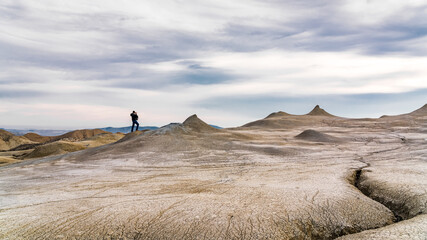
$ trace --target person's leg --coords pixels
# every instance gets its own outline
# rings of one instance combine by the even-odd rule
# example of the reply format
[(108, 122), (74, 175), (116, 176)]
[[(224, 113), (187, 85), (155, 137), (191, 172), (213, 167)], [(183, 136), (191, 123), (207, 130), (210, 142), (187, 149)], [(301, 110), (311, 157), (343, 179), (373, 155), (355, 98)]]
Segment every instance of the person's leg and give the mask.
[(135, 121), (132, 122), (131, 132), (133, 132), (134, 127), (135, 123)]
[(139, 125), (138, 121), (135, 121), (136, 125), (136, 131), (138, 131)]

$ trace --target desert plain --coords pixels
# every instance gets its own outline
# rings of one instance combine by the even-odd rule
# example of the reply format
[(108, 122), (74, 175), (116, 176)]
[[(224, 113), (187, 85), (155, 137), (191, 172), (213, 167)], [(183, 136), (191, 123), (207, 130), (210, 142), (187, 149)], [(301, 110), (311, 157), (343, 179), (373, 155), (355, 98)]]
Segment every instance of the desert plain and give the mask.
[(272, 113), (265, 118), (235, 128), (215, 129), (195, 115), (191, 116), (182, 123), (173, 123), (156, 130), (129, 134), (112, 143), (66, 154), (25, 159), (0, 167), (0, 239), (336, 239), (427, 239), (427, 104), (411, 113), (377, 118), (352, 119), (335, 116), (317, 106), (307, 115), (294, 115), (283, 112)]

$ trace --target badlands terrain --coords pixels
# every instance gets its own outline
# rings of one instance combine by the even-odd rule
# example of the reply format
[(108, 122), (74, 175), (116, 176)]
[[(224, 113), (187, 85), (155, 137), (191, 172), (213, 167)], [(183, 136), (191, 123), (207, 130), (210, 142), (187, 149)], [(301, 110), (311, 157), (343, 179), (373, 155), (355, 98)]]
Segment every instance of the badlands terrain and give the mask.
[(13, 163), (15, 163), (30, 159), (62, 154), (99, 146), (115, 142), (125, 136), (121, 133), (112, 133), (98, 129), (75, 130), (58, 136), (41, 136), (35, 133), (28, 133), (22, 136), (17, 136), (7, 131), (0, 129), (0, 166), (4, 166)]
[[(283, 112), (272, 113), (268, 117), (236, 128), (216, 129), (208, 125), (195, 115), (191, 116), (182, 123), (171, 124), (156, 130), (128, 134), (116, 142), (62, 155), (43, 157), (39, 155), (0, 167), (0, 239), (336, 239), (427, 239), (427, 105), (411, 113), (372, 119), (351, 119), (334, 116), (317, 106), (307, 115), (294, 115)], [(19, 145), (43, 141), (36, 136)]]

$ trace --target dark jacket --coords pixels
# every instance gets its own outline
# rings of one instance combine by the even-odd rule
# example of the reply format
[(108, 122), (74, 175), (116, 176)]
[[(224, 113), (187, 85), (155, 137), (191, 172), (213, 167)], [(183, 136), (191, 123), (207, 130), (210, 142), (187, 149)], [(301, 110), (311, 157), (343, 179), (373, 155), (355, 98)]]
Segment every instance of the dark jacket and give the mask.
[(138, 115), (135, 113), (131, 113), (130, 116), (132, 117), (132, 121), (137, 121), (138, 119)]

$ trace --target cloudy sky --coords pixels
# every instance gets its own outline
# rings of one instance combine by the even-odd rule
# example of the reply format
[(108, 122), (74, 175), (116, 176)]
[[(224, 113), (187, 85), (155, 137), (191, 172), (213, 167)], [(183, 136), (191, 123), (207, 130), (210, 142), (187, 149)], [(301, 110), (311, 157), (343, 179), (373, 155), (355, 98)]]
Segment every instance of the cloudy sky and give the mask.
[(65, 128), (69, 129), (129, 125), (131, 110), (139, 111), (143, 125), (162, 125), (172, 122), (181, 122), (194, 113), (209, 123), (226, 127), (237, 126), (266, 116), (270, 113), (280, 110), (295, 114), (305, 114), (317, 104), (333, 114), (348, 117), (378, 117), (384, 114), (395, 114), (409, 112), (427, 103), (427, 1), (421, 0), (201, 0), (194, 1), (174, 0), (139, 1), (135, 0), (1, 0), (0, 5), (0, 127), (34, 127), (50, 129)]

